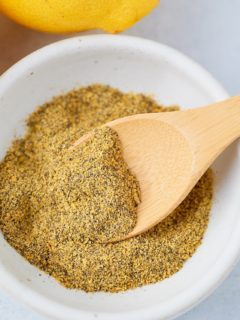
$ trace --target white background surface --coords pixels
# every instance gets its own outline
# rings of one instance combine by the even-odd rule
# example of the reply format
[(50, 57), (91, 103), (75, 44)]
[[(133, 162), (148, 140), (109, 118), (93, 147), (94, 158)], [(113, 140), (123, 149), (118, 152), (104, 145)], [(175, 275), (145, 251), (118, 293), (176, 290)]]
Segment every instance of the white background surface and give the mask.
[[(213, 74), (226, 88), (231, 95), (240, 93), (240, 0), (162, 0), (161, 5), (150, 15), (126, 33), (155, 40), (169, 45), (183, 52), (201, 64)], [(215, 291), (213, 295), (194, 309), (178, 319), (180, 320), (240, 320), (240, 263), (235, 269), (227, 280)], [(46, 319), (25, 308), (17, 303), (0, 291), (0, 320), (43, 320)]]

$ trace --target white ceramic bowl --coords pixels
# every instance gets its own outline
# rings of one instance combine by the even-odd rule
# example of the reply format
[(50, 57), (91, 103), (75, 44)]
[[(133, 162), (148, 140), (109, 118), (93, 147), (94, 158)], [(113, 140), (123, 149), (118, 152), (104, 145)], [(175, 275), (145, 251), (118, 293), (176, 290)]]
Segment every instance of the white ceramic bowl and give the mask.
[[(56, 43), (39, 50), (19, 62), (0, 78), (0, 152), (2, 158), (14, 135), (23, 131), (23, 119), (37, 106), (48, 100), (53, 96), (69, 90), (75, 87), (98, 82), (108, 84), (126, 91), (144, 92), (148, 94), (153, 94), (158, 101), (167, 104), (178, 104), (185, 108), (195, 107), (226, 98), (226, 92), (210, 75), (199, 66), (178, 52), (165, 46), (147, 40), (124, 36), (97, 35), (73, 38)], [(55, 319), (82, 319), (86, 320), (95, 319), (125, 319), (148, 320), (173, 318), (189, 309), (209, 294), (223, 279), (230, 271), (237, 260), (240, 250), (240, 200), (239, 196), (240, 180), (240, 152), (239, 143), (234, 143), (219, 159), (214, 166), (217, 174), (215, 199), (209, 226), (202, 245), (181, 271), (168, 279), (156, 284), (118, 294), (108, 294), (104, 293), (88, 294), (81, 291), (68, 290), (59, 285), (55, 280), (42, 273), (26, 261), (11, 248), (1, 236), (0, 240), (0, 285), (17, 298), (37, 310)]]

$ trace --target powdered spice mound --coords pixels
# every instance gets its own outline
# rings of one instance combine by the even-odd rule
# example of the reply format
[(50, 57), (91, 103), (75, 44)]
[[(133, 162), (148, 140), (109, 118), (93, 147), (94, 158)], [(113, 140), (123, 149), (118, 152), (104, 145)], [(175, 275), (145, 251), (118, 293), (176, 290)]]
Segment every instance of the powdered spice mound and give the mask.
[[(103, 85), (95, 85), (78, 89), (56, 98), (37, 109), (27, 120), (27, 134), (14, 142), (0, 165), (0, 227), (7, 241), (30, 262), (53, 276), (65, 286), (69, 288), (78, 288), (87, 291), (103, 291), (116, 292), (163, 280), (181, 269), (185, 261), (191, 257), (200, 244), (208, 224), (213, 190), (213, 179), (211, 169), (205, 174), (182, 204), (168, 217), (154, 228), (142, 235), (118, 243), (108, 244), (100, 243), (96, 238), (106, 236), (105, 229), (97, 235), (94, 225), (83, 223), (77, 216), (77, 210), (71, 207), (71, 203), (84, 206), (84, 197), (93, 197), (92, 190), (89, 194), (77, 187), (81, 173), (87, 173), (76, 165), (86, 156), (86, 165), (88, 165), (89, 153), (78, 149), (71, 154), (68, 149), (72, 142), (88, 131), (117, 118), (139, 113), (158, 112), (176, 110), (176, 108), (163, 108), (150, 98), (143, 95), (127, 94)], [(126, 225), (130, 228), (135, 221), (134, 211), (139, 200), (139, 191), (137, 182), (128, 170), (126, 164), (122, 163), (122, 168), (116, 172), (124, 172), (124, 177), (128, 177), (125, 185), (111, 191), (120, 202), (117, 191), (124, 192), (128, 199), (128, 204), (123, 204), (133, 212), (130, 216), (128, 210), (121, 212), (122, 201), (118, 213), (128, 217)], [(117, 138), (112, 131), (103, 132), (101, 130), (87, 148), (99, 146), (104, 149), (103, 142), (107, 139), (114, 141), (116, 153), (112, 154), (109, 161), (118, 154), (119, 147)], [(99, 214), (111, 225), (111, 217), (104, 210), (96, 211), (88, 208), (90, 216)], [(89, 182), (83, 182), (84, 190), (99, 176), (94, 169), (92, 182), (89, 174)], [(97, 164), (102, 163), (101, 155), (91, 153)], [(110, 199), (101, 197), (102, 205), (108, 207)], [(113, 218), (112, 224), (116, 226), (119, 222), (117, 216), (111, 212)], [(120, 185), (121, 175), (114, 176), (114, 181)], [(77, 181), (70, 179), (77, 172)], [(109, 173), (111, 165), (105, 171)], [(77, 154), (82, 158), (77, 161)], [(57, 206), (68, 203), (61, 208)], [(77, 164), (71, 166), (70, 161)], [(63, 182), (67, 179), (68, 183)]]
[[(121, 144), (117, 134), (113, 129), (106, 127), (95, 130), (94, 136), (80, 146), (70, 150), (66, 149), (59, 156), (55, 158), (49, 179), (48, 185), (52, 187), (48, 197), (43, 196), (43, 201), (46, 200), (45, 207), (51, 206), (51, 210), (47, 219), (54, 235), (62, 242), (71, 240), (75, 242), (79, 241), (86, 243), (88, 239), (96, 241), (104, 242), (127, 235), (135, 226), (137, 219), (137, 206), (140, 201), (140, 189), (137, 180), (130, 172), (122, 156)], [(50, 223), (54, 220), (54, 224)]]

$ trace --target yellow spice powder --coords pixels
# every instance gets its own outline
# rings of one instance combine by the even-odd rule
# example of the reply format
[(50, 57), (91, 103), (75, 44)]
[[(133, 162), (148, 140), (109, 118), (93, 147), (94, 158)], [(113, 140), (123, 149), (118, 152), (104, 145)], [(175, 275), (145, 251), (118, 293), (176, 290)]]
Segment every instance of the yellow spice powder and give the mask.
[(15, 140), (0, 165), (0, 227), (6, 240), (23, 256), (31, 263), (53, 276), (66, 287), (82, 289), (86, 291), (100, 291), (117, 292), (160, 281), (172, 275), (182, 268), (185, 261), (191, 257), (201, 243), (203, 236), (208, 224), (213, 190), (213, 175), (209, 169), (182, 204), (167, 218), (151, 230), (142, 235), (121, 242), (104, 244), (102, 241), (120, 234), (126, 234), (136, 224), (136, 209), (141, 197), (137, 180), (131, 173), (122, 158), (120, 142), (115, 132), (109, 129), (98, 129), (93, 139), (82, 148), (69, 152), (69, 145), (83, 134), (102, 125), (107, 122), (118, 118), (139, 113), (174, 111), (176, 107), (167, 108), (160, 106), (152, 99), (141, 94), (127, 94), (103, 85), (93, 85), (75, 90), (58, 97), (38, 108), (27, 120), (27, 133), (23, 138)]

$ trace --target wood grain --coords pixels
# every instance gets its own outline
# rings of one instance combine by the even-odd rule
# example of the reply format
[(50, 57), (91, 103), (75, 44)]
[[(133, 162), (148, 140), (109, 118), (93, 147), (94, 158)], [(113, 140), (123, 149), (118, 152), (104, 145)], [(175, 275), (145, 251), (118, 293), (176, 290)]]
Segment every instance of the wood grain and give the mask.
[(0, 14), (0, 74), (1, 74), (12, 65), (20, 59), (37, 49), (52, 42), (65, 38), (67, 36), (61, 35), (57, 35), (49, 34), (38, 32), (28, 29), (13, 22), (7, 18)]

